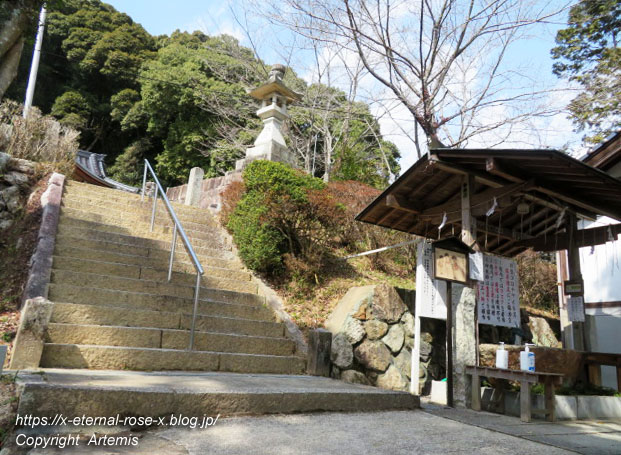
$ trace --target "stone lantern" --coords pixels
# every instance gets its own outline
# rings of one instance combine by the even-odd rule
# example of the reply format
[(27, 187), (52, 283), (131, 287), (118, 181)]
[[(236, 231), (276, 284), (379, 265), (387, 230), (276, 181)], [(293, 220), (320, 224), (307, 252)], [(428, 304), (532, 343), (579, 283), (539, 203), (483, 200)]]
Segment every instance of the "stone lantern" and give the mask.
[(276, 64), (271, 69), (267, 83), (252, 90), (249, 95), (261, 102), (261, 107), (257, 112), (257, 116), (262, 119), (264, 125), (262, 131), (254, 142), (254, 146), (246, 150), (246, 158), (236, 161), (236, 171), (241, 171), (251, 162), (258, 159), (282, 162), (294, 167), (298, 167), (296, 157), (287, 147), (282, 132), (282, 123), (289, 118), (287, 111), (287, 104), (301, 100), (301, 95), (288, 88), (282, 81), (286, 69), (284, 65)]

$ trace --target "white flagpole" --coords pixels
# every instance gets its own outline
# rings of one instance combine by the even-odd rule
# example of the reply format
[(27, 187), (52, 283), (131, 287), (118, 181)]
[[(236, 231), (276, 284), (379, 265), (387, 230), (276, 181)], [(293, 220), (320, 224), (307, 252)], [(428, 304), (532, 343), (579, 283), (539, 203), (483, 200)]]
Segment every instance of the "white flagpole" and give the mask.
[(39, 65), (40, 57), (45, 26), (46, 12), (46, 5), (44, 4), (41, 9), (39, 18), (39, 22), (34, 51), (32, 59), (31, 68), (27, 88), (23, 112), (23, 117), (26, 118), (32, 104), (38, 69)]

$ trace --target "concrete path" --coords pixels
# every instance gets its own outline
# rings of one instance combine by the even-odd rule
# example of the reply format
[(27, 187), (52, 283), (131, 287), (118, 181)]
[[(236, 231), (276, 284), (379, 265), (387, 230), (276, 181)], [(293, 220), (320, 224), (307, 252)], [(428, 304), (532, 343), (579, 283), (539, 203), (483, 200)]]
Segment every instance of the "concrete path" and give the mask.
[(564, 421), (558, 421), (553, 423), (537, 420), (530, 423), (521, 422), (519, 418), (484, 412), (477, 412), (467, 409), (450, 409), (428, 403), (423, 403), (424, 410), (430, 414), (481, 428), (519, 437), (528, 440), (571, 450), (577, 453), (588, 455), (621, 455), (621, 420)]
[(466, 454), (499, 455), (558, 455), (574, 453), (565, 450), (444, 418), (422, 411), (390, 411), (371, 413), (331, 413), (222, 418), (215, 426), (200, 430), (181, 428), (170, 428), (142, 433), (137, 447), (92, 448), (86, 451), (84, 446), (70, 449), (32, 450), (29, 455), (58, 455), (91, 454), (95, 455), (156, 454), (187, 455), (220, 454), (276, 454), (280, 455), (297, 454), (396, 454)]

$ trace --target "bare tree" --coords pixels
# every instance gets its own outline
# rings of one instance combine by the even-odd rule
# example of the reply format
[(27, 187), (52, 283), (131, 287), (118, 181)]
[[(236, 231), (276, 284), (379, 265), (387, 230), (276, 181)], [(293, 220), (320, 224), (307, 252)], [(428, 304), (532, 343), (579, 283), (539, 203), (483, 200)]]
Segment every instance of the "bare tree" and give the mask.
[(273, 2), (266, 15), (273, 23), (283, 26), (310, 40), (341, 48), (345, 51), (356, 54), (369, 74), (407, 109), (426, 136), (430, 147), (461, 146), (476, 135), (503, 128), (503, 134), (509, 134), (512, 126), (534, 116), (549, 115), (553, 112), (543, 101), (547, 92), (539, 87), (536, 75), (529, 74), (528, 68), (514, 68), (507, 59), (510, 46), (526, 36), (533, 24), (544, 23), (565, 9), (569, 5), (553, 6), (534, 0), (305, 0), (281, 0)]

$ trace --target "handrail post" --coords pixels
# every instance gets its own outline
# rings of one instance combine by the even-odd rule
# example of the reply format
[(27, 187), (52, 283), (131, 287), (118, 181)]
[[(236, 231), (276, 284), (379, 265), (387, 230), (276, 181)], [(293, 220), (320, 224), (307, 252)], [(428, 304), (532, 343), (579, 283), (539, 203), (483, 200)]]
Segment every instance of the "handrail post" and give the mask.
[(189, 350), (192, 351), (194, 346), (194, 342), (195, 328), (198, 306), (200, 283), (201, 274), (197, 272), (197, 277), (195, 291), (194, 300), (194, 304), (192, 318), (190, 336), (189, 346)]
[(155, 191), (154, 194), (154, 198), (152, 212), (150, 228), (150, 232), (153, 232), (155, 217), (156, 212), (157, 196), (157, 191)]
[(144, 196), (146, 188), (147, 172), (147, 166), (145, 162), (143, 176), (142, 191), (141, 198), (141, 202), (144, 202)]
[(168, 281), (170, 282), (172, 275), (173, 263), (174, 257), (177, 238), (177, 227), (176, 223), (172, 223), (174, 224), (174, 228), (172, 241), (170, 259), (169, 264), (168, 277)]

